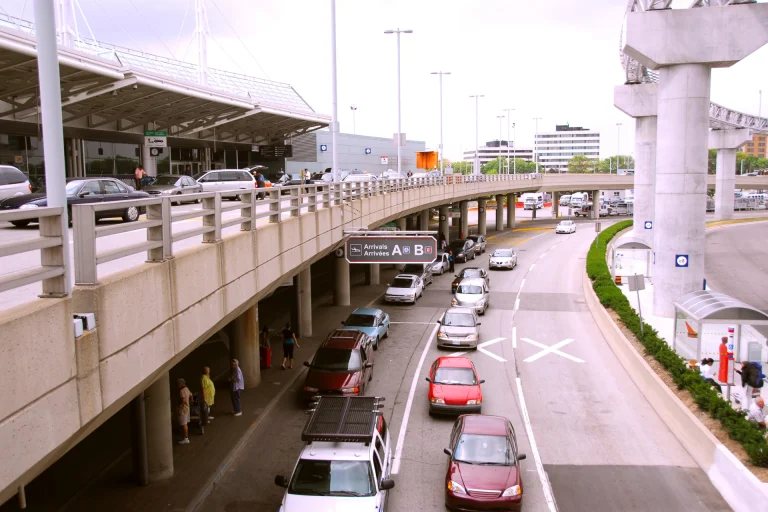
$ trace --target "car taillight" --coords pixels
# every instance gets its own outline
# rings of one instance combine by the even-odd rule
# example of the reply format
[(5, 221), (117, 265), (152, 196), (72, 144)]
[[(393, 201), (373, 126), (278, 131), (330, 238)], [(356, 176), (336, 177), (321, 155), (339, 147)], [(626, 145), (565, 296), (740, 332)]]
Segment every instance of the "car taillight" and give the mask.
[(254, 187), (257, 188), (258, 188), (258, 182), (254, 182)]
[(33, 188), (31, 184), (29, 183), (28, 182), (28, 187), (30, 192), (34, 191), (33, 190)]

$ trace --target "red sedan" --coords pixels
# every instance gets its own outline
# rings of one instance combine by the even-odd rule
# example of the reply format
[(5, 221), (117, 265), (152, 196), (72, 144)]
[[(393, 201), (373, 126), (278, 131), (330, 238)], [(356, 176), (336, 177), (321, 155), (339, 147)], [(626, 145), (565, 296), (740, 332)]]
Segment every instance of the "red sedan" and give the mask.
[(431, 366), (429, 376), (425, 379), (430, 383), (428, 397), (430, 414), (453, 414), (480, 413), (482, 404), (482, 393), (480, 385), (485, 380), (479, 380), (474, 365), (471, 360), (465, 357), (440, 357)]
[(511, 423), (504, 417), (474, 414), (460, 416), (454, 425), (451, 437), (451, 446), (443, 451), (450, 456), (446, 476), (446, 486), (445, 503), (448, 508), (462, 510), (501, 510), (520, 511), (523, 494), (523, 485), (519, 461), (525, 459), (527, 455), (518, 453), (514, 429)]

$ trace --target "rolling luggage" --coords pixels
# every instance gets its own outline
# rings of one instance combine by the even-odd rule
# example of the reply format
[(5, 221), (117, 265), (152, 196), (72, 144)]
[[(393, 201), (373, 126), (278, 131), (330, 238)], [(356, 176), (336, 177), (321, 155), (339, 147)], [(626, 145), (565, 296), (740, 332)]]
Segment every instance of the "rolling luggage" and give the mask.
[(260, 346), (260, 369), (266, 369), (271, 367), (271, 347)]

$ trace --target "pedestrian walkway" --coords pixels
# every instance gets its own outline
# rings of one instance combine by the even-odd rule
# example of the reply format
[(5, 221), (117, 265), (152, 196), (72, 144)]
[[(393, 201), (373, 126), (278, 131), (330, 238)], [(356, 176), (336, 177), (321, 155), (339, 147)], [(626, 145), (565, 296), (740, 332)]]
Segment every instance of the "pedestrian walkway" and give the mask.
[(143, 487), (136, 486), (132, 479), (132, 467), (130, 450), (98, 478), (73, 498), (61, 511), (106, 510), (131, 512), (178, 511), (190, 510), (194, 503), (201, 500), (214, 484), (216, 477), (226, 471), (230, 457), (250, 442), (248, 437), (268, 414), (272, 405), (277, 402), (295, 381), (303, 377), (305, 368), (302, 363), (309, 359), (329, 332), (338, 327), (353, 309), (371, 304), (385, 291), (387, 282), (397, 274), (396, 270), (381, 270), (381, 285), (353, 285), (351, 292), (351, 306), (333, 306), (331, 296), (325, 296), (313, 303), (313, 337), (299, 339), (301, 348), (296, 350), (296, 359), (293, 370), (281, 371), (280, 366), (282, 355), (280, 347), (273, 347), (272, 367), (261, 372), (261, 383), (258, 387), (245, 390), (242, 395), (243, 417), (233, 417), (226, 381), (217, 382), (216, 402), (211, 413), (215, 418), (202, 436), (194, 424), (190, 424), (190, 445), (174, 445), (174, 476), (170, 479)]

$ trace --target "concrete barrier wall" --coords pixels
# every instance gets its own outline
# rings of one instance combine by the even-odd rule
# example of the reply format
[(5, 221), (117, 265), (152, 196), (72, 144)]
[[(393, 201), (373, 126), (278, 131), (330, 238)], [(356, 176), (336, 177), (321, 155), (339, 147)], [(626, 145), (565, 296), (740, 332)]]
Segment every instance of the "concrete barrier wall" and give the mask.
[[(371, 227), (439, 205), (499, 193), (519, 193), (539, 189), (542, 180), (520, 180), (425, 187), (365, 198), (259, 227), (256, 231), (242, 232), (215, 243), (199, 245), (177, 253), (173, 260), (146, 264), (104, 277), (97, 286), (76, 286), (71, 299), (43, 299), (0, 312), (0, 355), (6, 367), (0, 374), (0, 389), (4, 390), (0, 408), (0, 447), (9, 463), (0, 467), (0, 504), (15, 493), (19, 485), (31, 480), (202, 342), (301, 269), (332, 251), (343, 239), (343, 229)], [(74, 311), (96, 313), (97, 328), (76, 339), (73, 334), (72, 315)]]
[(710, 480), (731, 507), (737, 512), (761, 509), (768, 501), (768, 484), (763, 483), (742, 464), (693, 414), (678, 398), (660, 378), (633, 346), (616, 324), (600, 302), (592, 287), (592, 283), (585, 272), (583, 278), (583, 288), (588, 306), (600, 330), (619, 361), (635, 384), (667, 426), (678, 439), (695, 461), (707, 474)]

